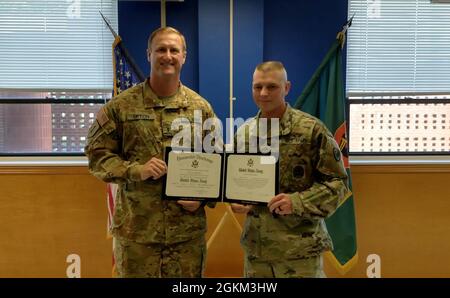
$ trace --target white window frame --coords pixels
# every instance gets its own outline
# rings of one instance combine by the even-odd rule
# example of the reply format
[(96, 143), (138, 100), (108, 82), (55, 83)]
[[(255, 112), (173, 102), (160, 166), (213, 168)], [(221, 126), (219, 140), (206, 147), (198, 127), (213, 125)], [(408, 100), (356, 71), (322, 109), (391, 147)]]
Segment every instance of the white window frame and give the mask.
[[(430, 0), (349, 0), (348, 11), (349, 16), (354, 16), (352, 27), (348, 30), (347, 49), (347, 80), (346, 89), (347, 97), (352, 98), (360, 96), (377, 96), (381, 97), (398, 96), (427, 96), (446, 95), (450, 94), (450, 4), (431, 4)], [(375, 153), (365, 156), (350, 156), (350, 163), (356, 164), (450, 164), (450, 157), (441, 155), (419, 155), (389, 156)], [(433, 38), (444, 41), (438, 45), (433, 43)], [(387, 45), (383, 45), (383, 38), (392, 42)], [(428, 30), (434, 23), (438, 29)], [(411, 2), (415, 2), (413, 6), (407, 7)], [(434, 63), (426, 65), (427, 60)], [(414, 18), (406, 18), (407, 14)], [(395, 60), (396, 56), (402, 58)]]

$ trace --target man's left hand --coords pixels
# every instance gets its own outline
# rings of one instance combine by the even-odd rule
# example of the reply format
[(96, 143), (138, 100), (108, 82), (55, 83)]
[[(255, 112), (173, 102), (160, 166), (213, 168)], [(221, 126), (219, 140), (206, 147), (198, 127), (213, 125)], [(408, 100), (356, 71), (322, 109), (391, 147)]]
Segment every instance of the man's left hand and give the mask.
[(288, 194), (281, 193), (272, 198), (268, 204), (269, 209), (271, 213), (275, 213), (281, 215), (285, 215), (292, 214), (293, 210), (292, 209), (292, 202)]
[(201, 203), (200, 201), (192, 201), (182, 200), (178, 200), (177, 203), (181, 205), (184, 209), (190, 212), (194, 212), (200, 207)]

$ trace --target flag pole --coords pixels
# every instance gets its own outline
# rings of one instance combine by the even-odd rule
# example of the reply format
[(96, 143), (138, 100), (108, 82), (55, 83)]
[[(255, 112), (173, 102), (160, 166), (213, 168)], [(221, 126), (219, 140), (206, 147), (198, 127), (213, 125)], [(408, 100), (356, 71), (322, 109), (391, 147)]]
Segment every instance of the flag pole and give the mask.
[(342, 31), (344, 35), (347, 31), (349, 27), (350, 28), (352, 24), (353, 19), (356, 13), (354, 13), (350, 19), (343, 25), (343, 29)]
[(346, 39), (346, 34), (349, 28), (351, 27), (353, 19), (356, 13), (354, 13), (350, 19), (346, 21), (346, 22), (343, 26), (342, 31), (341, 31), (338, 33), (336, 38), (338, 39), (341, 47), (342, 48), (344, 47)]
[(135, 71), (136, 74), (141, 82), (145, 80), (145, 76), (141, 70), (127, 50), (121, 41), (120, 37), (115, 31), (112, 27), (108, 19), (103, 15), (101, 11), (99, 11), (100, 14), (105, 23), (106, 24), (113, 35), (115, 39), (114, 43), (120, 48), (124, 56), (128, 61), (130, 65)]
[(112, 27), (110, 23), (107, 19), (102, 13), (103, 12), (99, 11), (100, 14), (105, 23), (106, 24), (113, 35), (115, 39), (116, 38), (119, 37), (118, 35)]

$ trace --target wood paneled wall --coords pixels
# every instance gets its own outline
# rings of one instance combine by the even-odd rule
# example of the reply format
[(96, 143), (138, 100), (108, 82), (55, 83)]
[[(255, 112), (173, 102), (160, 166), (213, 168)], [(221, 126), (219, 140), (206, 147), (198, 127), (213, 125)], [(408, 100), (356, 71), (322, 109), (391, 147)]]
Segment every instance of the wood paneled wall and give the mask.
[[(355, 196), (355, 207), (356, 211), (359, 263), (345, 276), (350, 277), (365, 277), (368, 264), (366, 260), (370, 254), (378, 254), (381, 259), (381, 277), (450, 277), (450, 165), (417, 165), (413, 166), (352, 166), (353, 189)], [(338, 276), (334, 270), (328, 266), (328, 276)]]
[[(0, 224), (3, 234), (0, 240), (0, 277), (65, 277), (68, 264), (65, 260), (69, 254), (76, 254), (81, 257), (81, 277), (111, 277), (111, 240), (106, 238), (107, 217), (105, 184), (90, 175), (85, 167), (0, 167)], [(369, 254), (376, 254), (381, 257), (381, 277), (450, 277), (450, 165), (436, 166), (418, 165), (414, 166), (354, 166), (352, 170), (357, 226), (359, 263), (344, 277), (365, 277), (368, 264), (365, 260)], [(240, 227), (245, 219), (241, 216), (232, 217), (225, 204), (218, 204), (217, 208), (208, 210), (208, 228), (209, 250), (205, 275), (211, 277), (242, 277), (243, 254), (239, 244)], [(325, 264), (327, 275), (331, 277), (340, 277), (336, 270), (327, 262)]]

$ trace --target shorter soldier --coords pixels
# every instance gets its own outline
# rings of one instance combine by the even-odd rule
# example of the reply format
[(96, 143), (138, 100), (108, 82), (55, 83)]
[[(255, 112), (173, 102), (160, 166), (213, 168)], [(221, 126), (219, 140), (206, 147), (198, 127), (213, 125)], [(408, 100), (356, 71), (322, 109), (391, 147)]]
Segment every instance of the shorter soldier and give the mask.
[(233, 211), (239, 213), (247, 213), (246, 224), (240, 240), (245, 252), (245, 262), (244, 269), (246, 277), (325, 277), (323, 270), (322, 253), (332, 249), (332, 243), (323, 220), (334, 212), (347, 193), (347, 175), (342, 162), (339, 149), (332, 135), (320, 120), (308, 114), (292, 108), (284, 100), (290, 89), (290, 85), (284, 66), (279, 62), (270, 61), (261, 64), (256, 67), (253, 77), (253, 98), (260, 110), (256, 116), (238, 130), (238, 139), (246, 138), (244, 145), (248, 148), (249, 140), (258, 129), (245, 129), (258, 125), (260, 118), (279, 119), (279, 134), (280, 193), (271, 199), (267, 206), (256, 206), (232, 204)]

